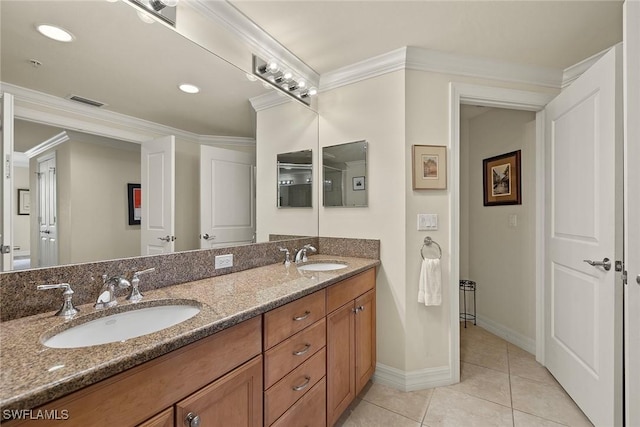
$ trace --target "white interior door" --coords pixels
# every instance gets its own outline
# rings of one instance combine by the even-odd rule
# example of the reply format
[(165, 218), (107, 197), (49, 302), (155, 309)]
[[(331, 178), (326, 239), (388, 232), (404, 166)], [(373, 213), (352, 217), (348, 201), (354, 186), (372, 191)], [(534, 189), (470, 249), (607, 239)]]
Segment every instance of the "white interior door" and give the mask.
[(175, 242), (175, 168), (175, 137), (170, 135), (141, 143), (141, 181), (142, 203), (141, 228), (141, 255), (149, 255), (174, 252)]
[(38, 202), (37, 206), (39, 226), (38, 253), (38, 267), (45, 267), (58, 265), (57, 192), (56, 169), (56, 158), (54, 153), (38, 159)]
[(201, 146), (201, 216), (201, 248), (210, 248), (218, 246), (227, 246), (253, 242), (255, 238), (255, 178), (254, 174), (255, 160), (255, 155), (247, 153), (207, 146)]
[[(604, 426), (622, 425), (622, 287), (619, 273), (615, 272), (614, 263), (621, 255), (622, 206), (621, 187), (621, 153), (619, 49), (615, 47), (550, 103), (545, 110), (546, 195), (545, 230), (545, 362), (549, 370), (594, 424)], [(602, 262), (607, 257), (611, 264), (610, 270), (583, 262), (589, 260)]]
[(13, 95), (4, 92), (2, 99), (2, 106), (0, 119), (2, 143), (0, 145), (2, 164), (2, 185), (0, 189), (2, 201), (2, 209), (0, 209), (0, 271), (8, 271), (12, 269), (13, 263), (13, 247), (12, 224), (14, 203), (13, 202), (13, 156), (14, 138)]

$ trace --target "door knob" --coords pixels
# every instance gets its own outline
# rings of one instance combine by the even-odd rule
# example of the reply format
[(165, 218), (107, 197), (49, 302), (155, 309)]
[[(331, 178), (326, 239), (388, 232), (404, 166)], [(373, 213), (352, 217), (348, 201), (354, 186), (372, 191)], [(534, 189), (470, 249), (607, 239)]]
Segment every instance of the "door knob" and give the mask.
[(209, 234), (206, 234), (202, 235), (202, 237), (204, 240), (214, 240), (216, 236), (210, 236)]
[(157, 239), (164, 241), (169, 242), (171, 241), (171, 237), (168, 235), (165, 237), (160, 237)]
[(604, 257), (603, 261), (599, 261), (583, 260), (583, 262), (585, 262), (592, 266), (599, 266), (603, 267), (605, 271), (609, 271), (611, 268), (611, 263), (609, 259), (609, 258)]
[(200, 417), (196, 414), (192, 412), (189, 412), (185, 418), (185, 425), (189, 427), (199, 427), (201, 421)]

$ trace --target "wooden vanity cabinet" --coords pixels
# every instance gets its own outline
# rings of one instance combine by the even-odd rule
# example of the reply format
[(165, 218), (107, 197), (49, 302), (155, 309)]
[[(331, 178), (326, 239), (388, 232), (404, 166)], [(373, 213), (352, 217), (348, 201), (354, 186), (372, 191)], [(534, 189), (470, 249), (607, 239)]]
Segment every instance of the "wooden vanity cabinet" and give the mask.
[(137, 427), (174, 427), (174, 411), (173, 406), (160, 413), (143, 423)]
[[(264, 420), (264, 426), (278, 425), (282, 426), (293, 425), (288, 423), (299, 423), (307, 417), (301, 412), (325, 413), (324, 384), (326, 369), (326, 301), (325, 290), (321, 290), (280, 307), (264, 314)], [(321, 420), (315, 419), (313, 425), (326, 426), (324, 422), (317, 424)], [(323, 399), (316, 398), (322, 392)], [(303, 424), (309, 424), (308, 420)]]
[(371, 377), (375, 369), (376, 358), (375, 269), (371, 269), (331, 286), (327, 291), (327, 424), (332, 427), (349, 405)]
[[(252, 362), (258, 363), (259, 369), (253, 391), (257, 398), (251, 411), (262, 413), (262, 354), (261, 317), (258, 316), (152, 360), (44, 405), (38, 409), (68, 413), (68, 419), (46, 420), (47, 427), (88, 426), (95, 427), (132, 426), (141, 425), (159, 427), (168, 419), (165, 412), (172, 409), (174, 405), (206, 386), (216, 386), (227, 377), (240, 372)], [(6, 423), (6, 427), (25, 426), (41, 427), (41, 420), (16, 420)], [(184, 420), (175, 418), (176, 426), (184, 427)], [(261, 426), (261, 422), (247, 425)]]

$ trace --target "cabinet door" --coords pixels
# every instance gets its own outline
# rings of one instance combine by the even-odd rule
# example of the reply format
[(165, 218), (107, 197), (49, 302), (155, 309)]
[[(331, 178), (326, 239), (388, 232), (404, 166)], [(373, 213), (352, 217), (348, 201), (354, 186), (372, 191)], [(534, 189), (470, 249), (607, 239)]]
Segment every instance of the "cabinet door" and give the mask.
[(174, 413), (173, 408), (168, 408), (168, 409), (160, 413), (148, 420), (137, 426), (139, 427), (174, 427)]
[(374, 372), (376, 363), (376, 318), (375, 289), (367, 292), (355, 300), (356, 315), (355, 316), (355, 352), (356, 356), (355, 369), (356, 395), (360, 393)]
[(352, 301), (333, 312), (327, 316), (327, 419), (328, 425), (333, 425), (355, 397), (355, 339), (354, 335), (355, 329), (355, 315), (354, 302)]
[(189, 413), (200, 416), (200, 425), (210, 427), (246, 426), (255, 427), (262, 427), (262, 356), (258, 356), (230, 373), (181, 401), (176, 406), (176, 425), (185, 426), (184, 421)]

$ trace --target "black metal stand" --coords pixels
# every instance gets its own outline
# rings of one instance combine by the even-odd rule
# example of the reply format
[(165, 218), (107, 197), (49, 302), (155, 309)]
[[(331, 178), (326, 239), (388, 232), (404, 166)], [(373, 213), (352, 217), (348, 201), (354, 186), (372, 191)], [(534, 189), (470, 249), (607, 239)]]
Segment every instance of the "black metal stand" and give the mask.
[[(464, 308), (462, 313), (460, 313), (460, 320), (464, 320), (464, 327), (467, 328), (467, 320), (473, 320), (475, 326), (477, 325), (476, 318), (476, 281), (466, 280), (459, 280), (459, 289), (463, 294), (463, 306)], [(467, 305), (466, 296), (467, 292), (473, 292), (473, 315), (467, 311)]]

